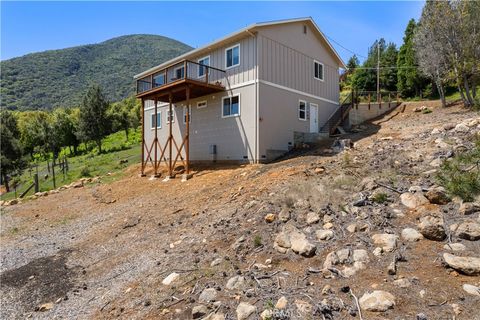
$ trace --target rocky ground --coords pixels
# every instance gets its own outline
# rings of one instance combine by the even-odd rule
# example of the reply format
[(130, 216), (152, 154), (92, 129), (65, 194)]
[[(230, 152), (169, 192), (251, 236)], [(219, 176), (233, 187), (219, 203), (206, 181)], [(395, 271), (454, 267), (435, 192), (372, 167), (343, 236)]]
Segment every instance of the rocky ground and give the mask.
[(442, 109), (432, 102), (426, 106), (434, 112), (414, 112), (421, 104), (410, 103), (344, 137), (355, 142), (352, 150), (330, 149), (331, 141), (272, 164), (208, 168), (199, 168), (193, 179), (183, 182), (178, 179), (167, 181), (138, 177), (138, 167), (130, 167), (126, 178), (106, 185), (100, 180), (2, 208), (1, 223), (0, 318), (5, 319), (24, 318), (47, 319), (102, 319), (113, 318), (138, 319), (480, 319), (480, 205), (450, 198), (436, 184), (435, 173), (441, 163), (462, 149), (472, 148), (472, 138), (480, 131), (480, 115), (457, 106)]

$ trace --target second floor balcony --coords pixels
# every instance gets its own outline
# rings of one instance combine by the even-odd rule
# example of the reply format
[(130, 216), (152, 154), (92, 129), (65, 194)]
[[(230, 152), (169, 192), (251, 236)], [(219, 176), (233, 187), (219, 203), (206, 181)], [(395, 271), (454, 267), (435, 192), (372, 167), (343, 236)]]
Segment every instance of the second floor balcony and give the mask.
[(187, 60), (183, 60), (140, 78), (136, 80), (137, 97), (147, 99), (156, 99), (163, 102), (168, 102), (171, 97), (173, 103), (186, 100), (186, 88), (190, 87), (190, 100), (195, 98), (226, 90), (227, 84), (226, 71), (214, 67)]

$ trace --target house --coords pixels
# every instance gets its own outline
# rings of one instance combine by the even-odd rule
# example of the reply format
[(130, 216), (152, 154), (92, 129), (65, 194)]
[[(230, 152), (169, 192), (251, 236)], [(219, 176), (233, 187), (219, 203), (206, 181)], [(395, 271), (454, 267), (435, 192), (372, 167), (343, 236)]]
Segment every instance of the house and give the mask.
[(339, 103), (339, 68), (345, 68), (345, 64), (317, 26), (312, 18), (299, 18), (251, 25), (205, 46), (198, 48), (136, 75), (137, 97), (142, 100), (143, 120), (142, 174), (147, 163), (152, 163), (156, 176), (161, 162), (165, 161), (171, 177), (176, 166), (182, 163), (188, 174), (190, 161), (229, 161), (255, 163), (269, 161), (290, 150), (299, 138), (307, 134), (318, 134), (323, 126), (341, 109)]

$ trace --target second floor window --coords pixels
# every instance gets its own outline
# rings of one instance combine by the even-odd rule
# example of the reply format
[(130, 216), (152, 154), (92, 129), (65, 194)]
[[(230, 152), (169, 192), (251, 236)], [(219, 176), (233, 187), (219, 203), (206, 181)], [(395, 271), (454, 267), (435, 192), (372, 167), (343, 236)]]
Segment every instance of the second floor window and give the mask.
[(165, 73), (159, 73), (161, 74), (154, 75), (153, 79), (154, 81), (154, 87), (157, 87), (165, 84)]
[(324, 67), (322, 63), (315, 61), (314, 62), (314, 78), (320, 80), (324, 81), (324, 72), (323, 67)]
[(184, 66), (177, 68), (174, 70), (175, 74), (175, 80), (182, 79), (184, 78)]
[(210, 66), (210, 56), (208, 56), (198, 60), (199, 65), (198, 76), (201, 77), (205, 76), (208, 71), (208, 68), (202, 66)]
[(240, 65), (240, 44), (238, 44), (234, 46), (226, 49), (225, 54), (226, 64), (226, 68), (229, 68)]

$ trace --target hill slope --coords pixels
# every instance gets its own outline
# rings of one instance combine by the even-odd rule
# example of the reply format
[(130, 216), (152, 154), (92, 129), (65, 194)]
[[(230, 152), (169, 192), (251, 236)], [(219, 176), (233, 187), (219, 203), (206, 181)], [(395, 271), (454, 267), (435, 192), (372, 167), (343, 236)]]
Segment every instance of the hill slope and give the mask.
[(94, 81), (102, 86), (108, 98), (112, 101), (116, 101), (126, 97), (134, 92), (134, 83), (132, 78), (135, 74), (181, 54), (191, 49), (188, 45), (166, 37), (154, 35), (128, 35), (111, 39), (101, 43), (35, 53), (1, 62), (1, 105), (10, 109), (46, 109), (58, 106), (64, 106), (68, 107), (78, 105), (85, 90), (89, 83)]

